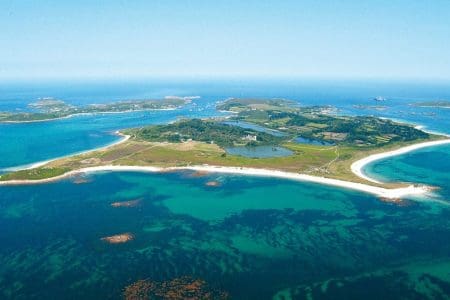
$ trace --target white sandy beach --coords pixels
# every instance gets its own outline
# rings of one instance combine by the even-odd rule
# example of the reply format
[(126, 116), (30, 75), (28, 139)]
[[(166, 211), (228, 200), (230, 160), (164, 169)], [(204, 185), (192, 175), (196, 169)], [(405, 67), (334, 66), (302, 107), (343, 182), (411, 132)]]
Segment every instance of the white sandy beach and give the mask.
[[(408, 196), (425, 194), (431, 190), (431, 188), (423, 185), (410, 185), (406, 187), (391, 189), (366, 184), (304, 174), (265, 169), (250, 168), (242, 167), (228, 167), (205, 165), (165, 168), (146, 166), (121, 166), (107, 165), (105, 166), (89, 167), (73, 171), (51, 178), (39, 180), (13, 180), (0, 182), (0, 185), (12, 185), (35, 184), (52, 182), (78, 174), (107, 171), (123, 171), (146, 172), (167, 172), (181, 170), (191, 170), (218, 173), (235, 174), (264, 177), (281, 178), (305, 182), (311, 182), (340, 187), (372, 194), (383, 198), (392, 199), (396, 199)], [(356, 175), (373, 183), (382, 184), (374, 179), (369, 177), (363, 173), (364, 166), (374, 161), (393, 156), (402, 154), (426, 147), (436, 146), (450, 143), (450, 139), (441, 140), (421, 143), (408, 146), (392, 151), (383, 153), (375, 154), (355, 162), (351, 165), (351, 169)], [(47, 161), (31, 165), (27, 169), (35, 168), (43, 165), (51, 161)], [(123, 139), (113, 144), (115, 145), (124, 142), (131, 137), (124, 135)], [(101, 149), (106, 148), (112, 145), (99, 148)], [(83, 152), (97, 151), (98, 149)]]
[(388, 199), (396, 199), (411, 195), (421, 195), (428, 192), (429, 188), (425, 186), (417, 186), (411, 185), (407, 187), (394, 189), (390, 189), (335, 179), (280, 171), (264, 169), (247, 168), (239, 167), (225, 167), (204, 165), (198, 166), (181, 167), (161, 168), (157, 167), (125, 166), (117, 166), (110, 165), (106, 166), (90, 167), (72, 171), (56, 177), (40, 180), (13, 180), (6, 182), (0, 182), (0, 185), (10, 185), (33, 184), (53, 182), (64, 178), (83, 173), (87, 173), (107, 171), (123, 171), (146, 172), (166, 172), (182, 170), (204, 171), (205, 172), (233, 174), (247, 175), (263, 177), (281, 178), (286, 179), (305, 182), (311, 182), (345, 188), (364, 192)]
[(352, 164), (351, 167), (352, 172), (358, 176), (364, 179), (374, 183), (381, 184), (382, 182), (376, 180), (364, 174), (363, 170), (366, 165), (373, 162), (386, 158), (403, 154), (416, 150), (423, 148), (441, 145), (448, 144), (450, 143), (450, 139), (444, 139), (446, 140), (441, 140), (426, 142), (415, 144), (391, 151), (382, 153), (374, 154), (357, 161)]

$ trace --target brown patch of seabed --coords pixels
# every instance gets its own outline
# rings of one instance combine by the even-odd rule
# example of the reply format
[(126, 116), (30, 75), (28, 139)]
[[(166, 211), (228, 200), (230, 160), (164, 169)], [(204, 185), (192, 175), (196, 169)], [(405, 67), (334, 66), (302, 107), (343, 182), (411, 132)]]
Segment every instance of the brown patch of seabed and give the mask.
[(211, 288), (203, 279), (196, 279), (186, 276), (183, 277), (177, 278), (171, 280), (158, 282), (159, 281), (145, 280), (139, 280), (128, 286), (124, 290), (123, 295), (125, 300), (157, 299), (178, 300), (184, 299), (197, 300), (207, 300), (218, 299), (220, 300), (229, 299), (228, 293)]
[(112, 235), (114, 236), (109, 236), (101, 238), (101, 240), (108, 243), (113, 244), (125, 243), (133, 240), (134, 239), (134, 235), (130, 233), (121, 233), (123, 234)]

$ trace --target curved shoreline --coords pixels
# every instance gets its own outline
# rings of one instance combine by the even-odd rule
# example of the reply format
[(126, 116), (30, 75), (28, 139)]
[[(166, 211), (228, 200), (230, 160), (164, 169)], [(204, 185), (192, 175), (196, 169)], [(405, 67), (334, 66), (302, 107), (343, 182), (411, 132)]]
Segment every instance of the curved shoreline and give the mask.
[[(57, 181), (61, 179), (70, 177), (77, 174), (106, 171), (158, 172), (160, 173), (173, 171), (186, 170), (200, 171), (218, 173), (235, 174), (264, 177), (280, 178), (298, 181), (322, 184), (360, 191), (388, 199), (395, 200), (405, 196), (422, 195), (431, 191), (432, 188), (424, 185), (416, 184), (412, 184), (406, 187), (396, 188), (386, 188), (363, 183), (297, 173), (268, 169), (262, 169), (246, 167), (229, 167), (206, 165), (200, 165), (180, 167), (170, 167), (134, 166), (107, 165), (103, 166), (89, 167), (70, 171), (64, 174), (50, 178), (35, 180), (16, 180), (0, 181), (0, 185), (20, 185), (39, 184)], [(424, 142), (408, 146), (395, 150), (371, 155), (352, 163), (351, 170), (355, 175), (370, 182), (378, 184), (384, 184), (380, 182), (364, 174), (363, 169), (369, 163), (386, 158), (410, 152), (418, 149), (446, 144), (450, 144), (450, 139)], [(15, 167), (13, 169), (20, 170), (33, 169), (62, 158), (87, 153), (104, 149), (127, 141), (131, 137), (118, 131), (114, 133), (123, 137), (121, 140), (105, 146), (91, 150), (45, 161), (36, 163), (27, 166)], [(9, 171), (15, 171), (10, 168)]]
[(4, 171), (13, 172), (23, 170), (27, 170), (40, 167), (48, 163), (58, 160), (78, 155), (80, 155), (96, 151), (103, 150), (116, 145), (126, 142), (132, 136), (126, 135), (124, 134), (119, 131), (115, 131), (114, 134), (123, 138), (119, 140), (103, 146), (89, 150), (87, 150), (70, 154), (59, 157), (54, 158), (47, 160), (19, 166), (0, 169), (0, 171)]
[(119, 111), (115, 111), (93, 112), (84, 112), (71, 114), (64, 116), (53, 118), (42, 119), (36, 120), (12, 121), (0, 121), (0, 124), (18, 124), (25, 123), (23, 124), (29, 123), (48, 122), (53, 121), (81, 116), (97, 115), (106, 114), (121, 114), (137, 112), (156, 111), (170, 111), (179, 109), (181, 107), (176, 107), (175, 108), (171, 108), (149, 109), (131, 110)]
[(442, 145), (446, 144), (450, 144), (450, 139), (444, 139), (446, 140), (441, 140), (426, 142), (415, 144), (391, 151), (375, 154), (369, 156), (359, 160), (352, 163), (351, 168), (352, 172), (359, 177), (371, 182), (379, 184), (383, 184), (383, 183), (365, 174), (363, 170), (365, 166), (375, 161), (403, 154), (423, 148)]
[(146, 166), (121, 166), (108, 165), (104, 166), (90, 167), (72, 171), (55, 177), (38, 180), (13, 180), (0, 182), (0, 185), (15, 185), (38, 184), (53, 182), (61, 179), (70, 177), (74, 175), (85, 173), (92, 173), (106, 171), (119, 171), (148, 172), (161, 173), (173, 171), (188, 170), (217, 173), (234, 174), (262, 177), (279, 178), (305, 182), (317, 183), (349, 189), (367, 193), (387, 199), (394, 200), (407, 196), (422, 195), (430, 191), (430, 187), (420, 185), (410, 185), (406, 187), (391, 189), (373, 186), (366, 184), (347, 181), (304, 174), (287, 172), (274, 170), (240, 167), (227, 167), (204, 165), (181, 167), (171, 167), (165, 168)]

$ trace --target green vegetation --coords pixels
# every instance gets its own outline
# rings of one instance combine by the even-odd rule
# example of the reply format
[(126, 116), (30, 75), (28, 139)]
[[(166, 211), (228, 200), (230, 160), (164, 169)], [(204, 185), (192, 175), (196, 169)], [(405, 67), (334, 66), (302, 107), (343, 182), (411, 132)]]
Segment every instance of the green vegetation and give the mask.
[(6, 174), (0, 177), (0, 181), (17, 180), (36, 180), (55, 177), (63, 174), (71, 170), (68, 168), (53, 168), (41, 167), (43, 168), (38, 168), (27, 170), (23, 170)]
[(0, 122), (29, 122), (56, 119), (68, 116), (72, 114), (58, 113), (14, 113), (0, 112)]
[(265, 144), (276, 144), (282, 141), (281, 137), (276, 137), (270, 134), (253, 130), (225, 124), (212, 120), (189, 119), (166, 125), (149, 126), (139, 129), (134, 129), (123, 131), (126, 133), (138, 139), (147, 141), (168, 142), (177, 143), (190, 140), (216, 144), (222, 147), (237, 145), (244, 145), (251, 146)]
[(233, 119), (254, 123), (284, 132), (293, 136), (300, 136), (306, 138), (330, 142), (337, 144), (365, 147), (383, 146), (391, 143), (400, 142), (406, 142), (429, 138), (429, 134), (413, 127), (409, 125), (396, 123), (390, 120), (367, 116), (350, 117), (338, 116), (329, 114), (333, 111), (331, 107), (294, 107), (278, 109), (272, 106), (268, 109), (255, 109), (250, 99), (243, 100), (233, 99), (220, 105), (221, 108), (231, 107), (230, 110), (239, 106), (239, 112)]
[(160, 109), (174, 109), (183, 105), (191, 101), (192, 97), (170, 97), (159, 100), (138, 100), (122, 101), (105, 104), (93, 104), (83, 107), (79, 107), (68, 104), (63, 101), (50, 98), (45, 98), (29, 105), (33, 112), (27, 112), (13, 113), (9, 112), (0, 112), (0, 122), (29, 122), (56, 119), (78, 114), (89, 113), (97, 113), (120, 112), (145, 110)]
[(284, 110), (288, 111), (294, 109), (295, 102), (289, 100), (283, 99), (245, 99), (231, 98), (220, 104), (216, 107), (218, 110), (239, 112), (239, 111), (243, 111), (251, 109), (260, 110), (268, 110), (273, 109)]
[[(89, 167), (109, 165), (175, 167), (208, 164), (207, 165), (261, 168), (308, 174), (358, 182), (365, 182), (350, 171), (350, 165), (355, 161), (372, 154), (396, 149), (419, 142), (439, 139), (443, 137), (428, 134), (411, 126), (373, 117), (347, 117), (331, 115), (333, 108), (327, 107), (301, 107), (288, 106), (286, 100), (259, 100), (255, 103), (261, 108), (255, 108), (253, 100), (241, 101), (233, 98), (230, 108), (239, 107), (239, 112), (232, 119), (241, 120), (283, 132), (281, 136), (259, 131), (257, 127), (249, 129), (223, 123), (223, 120), (211, 119), (207, 120), (193, 119), (181, 120), (172, 124), (147, 126), (142, 128), (124, 130), (123, 133), (130, 135), (131, 139), (124, 143), (101, 150), (57, 160), (37, 169), (25, 170), (1, 176), (0, 180), (25, 179), (34, 180), (55, 177), (68, 171)], [(224, 148), (231, 146), (256, 146), (265, 145), (282, 146), (292, 151), (292, 155), (282, 157), (252, 158), (227, 154)], [(315, 145), (296, 143), (293, 139), (299, 136), (327, 141), (332, 141), (334, 145)]]

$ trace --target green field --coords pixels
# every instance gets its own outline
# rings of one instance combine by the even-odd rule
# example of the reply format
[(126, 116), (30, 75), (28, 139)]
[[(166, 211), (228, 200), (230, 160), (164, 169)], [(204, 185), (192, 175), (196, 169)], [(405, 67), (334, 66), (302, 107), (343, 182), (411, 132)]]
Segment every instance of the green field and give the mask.
[[(283, 100), (244, 100), (233, 99), (221, 104), (221, 109), (232, 109), (239, 107), (240, 112), (234, 118), (281, 131), (283, 136), (276, 136), (260, 130), (225, 124), (221, 120), (213, 119), (204, 120), (192, 119), (181, 120), (172, 124), (147, 126), (142, 128), (124, 130), (123, 133), (132, 136), (128, 141), (108, 148), (54, 161), (39, 168), (9, 173), (0, 177), (0, 181), (15, 180), (36, 180), (54, 177), (69, 171), (89, 167), (107, 165), (175, 167), (205, 165), (260, 168), (313, 175), (371, 184), (353, 174), (350, 167), (353, 162), (371, 154), (393, 150), (405, 146), (421, 142), (444, 138), (426, 133), (411, 126), (373, 117), (339, 117), (326, 114), (328, 107), (316, 107), (302, 108), (291, 106), (291, 102)], [(253, 158), (227, 154), (225, 149), (230, 146), (248, 146), (252, 147), (261, 145), (280, 146), (292, 151), (292, 155), (281, 157)], [(298, 136), (334, 143), (327, 146), (297, 143), (293, 140)]]
[(256, 109), (251, 99), (231, 99), (220, 105), (222, 109), (238, 112), (232, 119), (254, 123), (263, 126), (281, 131), (293, 136), (300, 136), (311, 139), (329, 142), (342, 145), (365, 147), (382, 146), (398, 142), (406, 142), (425, 139), (429, 138), (429, 134), (406, 124), (397, 123), (390, 120), (367, 116), (358, 116), (354, 117), (340, 116), (329, 113), (334, 111), (329, 107), (316, 106), (310, 107), (305, 107), (289, 106), (292, 102), (284, 102), (281, 100), (276, 100), (276, 105), (272, 104), (272, 100), (266, 100), (266, 105), (262, 99), (257, 102), (259, 106), (267, 106), (263, 109)]

